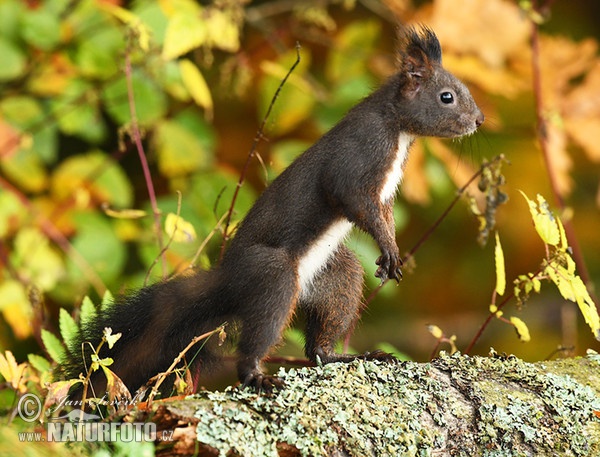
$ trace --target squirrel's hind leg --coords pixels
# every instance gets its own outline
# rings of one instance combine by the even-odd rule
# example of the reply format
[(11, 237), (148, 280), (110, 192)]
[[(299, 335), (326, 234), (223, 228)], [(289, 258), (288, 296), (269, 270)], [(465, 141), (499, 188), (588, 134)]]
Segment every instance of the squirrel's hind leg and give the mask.
[(298, 305), (304, 309), (307, 317), (305, 353), (311, 361), (324, 363), (339, 362), (349, 362), (358, 358), (368, 360), (397, 361), (392, 355), (381, 351), (375, 351), (362, 354), (339, 354), (334, 351), (334, 347), (337, 341), (351, 330), (359, 318), (359, 314), (362, 303), (362, 296), (364, 271), (359, 261), (351, 250), (342, 245), (329, 262), (327, 266), (312, 283), (310, 291), (303, 291)]
[(229, 298), (237, 303), (234, 312), (240, 319), (242, 326), (237, 350), (238, 354), (237, 370), (239, 379), (243, 386), (250, 386), (259, 391), (270, 391), (275, 387), (280, 387), (284, 384), (279, 378), (264, 374), (259, 361), (268, 354), (271, 347), (279, 343), (282, 334), (292, 317), (298, 300), (298, 281), (296, 273), (289, 265), (294, 262), (284, 250), (265, 246), (253, 246), (245, 251), (243, 258), (238, 260), (236, 267), (241, 273), (228, 292), (235, 294)]

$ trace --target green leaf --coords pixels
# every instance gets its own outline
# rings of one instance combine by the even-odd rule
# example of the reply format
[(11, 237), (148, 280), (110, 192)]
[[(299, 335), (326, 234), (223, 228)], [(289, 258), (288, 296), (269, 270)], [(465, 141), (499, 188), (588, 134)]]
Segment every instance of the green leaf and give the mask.
[(21, 33), (26, 42), (33, 46), (42, 50), (47, 51), (54, 49), (60, 41), (61, 24), (58, 16), (54, 14), (48, 8), (44, 7), (42, 2), (41, 8), (30, 10), (22, 16), (21, 25)]
[[(82, 212), (73, 215), (76, 228), (76, 234), (72, 240), (73, 247), (87, 263), (92, 270), (101, 277), (103, 281), (108, 282), (113, 281), (119, 277), (125, 264), (126, 256), (126, 247), (117, 237), (112, 224), (105, 217), (95, 213), (87, 212)], [(76, 281), (83, 281), (85, 277), (80, 266), (69, 258), (68, 265), (69, 277)]]
[(84, 200), (92, 199), (99, 202), (106, 202), (117, 207), (128, 207), (132, 205), (133, 199), (133, 189), (124, 171), (112, 158), (100, 151), (96, 151), (85, 154), (75, 155), (63, 160), (52, 176), (51, 186), (54, 194), (59, 198), (65, 198), (69, 196), (75, 196)]
[(27, 355), (28, 360), (32, 367), (42, 373), (48, 372), (50, 370), (51, 366), (50, 362), (46, 358), (39, 355), (31, 353)]
[[(140, 125), (148, 125), (163, 117), (166, 113), (167, 109), (167, 99), (162, 89), (153, 81), (149, 75), (144, 74), (140, 71), (134, 70), (131, 77), (132, 82), (136, 115)], [(113, 119), (120, 124), (127, 124), (131, 122), (131, 118), (127, 86), (127, 82), (124, 76), (113, 83), (107, 86), (102, 95), (103, 100), (107, 110)]]
[(195, 134), (184, 127), (173, 121), (162, 121), (156, 125), (155, 132), (153, 139), (157, 154), (159, 168), (162, 174), (168, 177), (174, 177), (192, 173), (207, 167), (211, 164), (212, 159), (202, 144), (201, 140)]
[(43, 291), (47, 291), (53, 288), (59, 279), (64, 275), (65, 267), (62, 258), (56, 250), (49, 242), (48, 238), (38, 229), (33, 227), (25, 227), (17, 233), (14, 246), (13, 261), (21, 277), (36, 285)]
[(51, 105), (53, 109), (53, 113), (57, 118), (60, 130), (65, 134), (77, 136), (91, 143), (98, 143), (106, 136), (106, 127), (99, 109), (99, 101), (95, 90), (92, 86), (80, 79), (72, 79), (63, 92), (62, 96), (56, 98), (52, 100)]
[(329, 80), (336, 83), (341, 83), (359, 77), (367, 72), (367, 67), (370, 59), (374, 53), (375, 44), (381, 32), (381, 26), (376, 20), (366, 20), (353, 22), (344, 28), (336, 37), (329, 57), (326, 61), (326, 74)]
[[(33, 130), (33, 134), (27, 133), (20, 143), (20, 152), (25, 153), (34, 154), (36, 163), (40, 163), (50, 164), (54, 162), (57, 156), (57, 137), (58, 131), (55, 125), (46, 123), (47, 114), (40, 103), (36, 99), (26, 96), (14, 96), (7, 97), (0, 101), (0, 115), (5, 118), (7, 122), (14, 126), (19, 128), (23, 133)], [(23, 174), (31, 172), (36, 175), (36, 170), (28, 168), (24, 168)]]
[(529, 342), (531, 338), (529, 332), (527, 325), (520, 319), (516, 317), (510, 317), (510, 322), (515, 328), (519, 338), (523, 342)]
[(20, 228), (22, 223), (28, 215), (28, 211), (15, 195), (3, 189), (0, 189), (0, 238), (5, 238), (9, 233), (13, 233)]
[(505, 290), (506, 282), (504, 256), (498, 233), (496, 232), (495, 258), (496, 276), (496, 285), (495, 290), (498, 295), (503, 295)]
[(59, 326), (61, 335), (64, 341), (66, 347), (71, 351), (73, 351), (72, 345), (77, 336), (79, 332), (79, 328), (77, 324), (71, 315), (63, 308), (61, 308), (59, 314)]
[(18, 78), (23, 75), (26, 67), (26, 57), (21, 50), (10, 42), (1, 37), (0, 38), (0, 54), (2, 57), (2, 65), (0, 65), (0, 81), (9, 81)]
[(114, 298), (110, 290), (106, 290), (102, 298), (101, 304), (100, 306), (100, 310), (105, 310), (114, 303)]
[(52, 333), (42, 328), (41, 333), (41, 337), (47, 352), (54, 361), (58, 363), (62, 363), (65, 359), (66, 355), (66, 352), (64, 347), (60, 340)]
[(80, 323), (82, 327), (93, 320), (97, 315), (97, 311), (95, 306), (89, 297), (86, 295), (83, 299), (80, 310)]

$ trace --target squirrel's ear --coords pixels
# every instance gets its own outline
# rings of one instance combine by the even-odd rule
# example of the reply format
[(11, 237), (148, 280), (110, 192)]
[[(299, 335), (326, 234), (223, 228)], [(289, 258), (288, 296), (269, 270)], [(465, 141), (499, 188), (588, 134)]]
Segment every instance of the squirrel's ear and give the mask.
[(438, 40), (434, 32), (430, 29), (423, 26), (419, 31), (411, 27), (402, 28), (398, 30), (398, 37), (399, 41), (398, 52), (400, 63), (400, 72), (405, 75), (406, 86), (404, 87), (404, 91), (407, 95), (414, 94), (419, 91), (421, 80), (428, 78), (433, 74), (435, 65), (441, 64), (441, 48)]

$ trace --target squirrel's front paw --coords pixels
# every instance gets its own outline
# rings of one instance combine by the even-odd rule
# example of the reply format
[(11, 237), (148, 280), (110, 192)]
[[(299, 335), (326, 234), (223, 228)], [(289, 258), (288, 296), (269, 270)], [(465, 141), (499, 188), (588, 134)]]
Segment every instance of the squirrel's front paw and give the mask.
[(402, 278), (402, 274), (401, 269), (402, 261), (398, 253), (393, 253), (385, 250), (380, 257), (376, 260), (376, 264), (379, 266), (375, 273), (375, 276), (381, 279), (382, 283), (387, 279), (395, 279), (398, 283)]
[(259, 371), (255, 371), (247, 375), (241, 385), (242, 388), (250, 387), (254, 389), (257, 393), (265, 392), (266, 393), (271, 393), (275, 388), (280, 389), (284, 386), (284, 382), (279, 378), (275, 376), (266, 375)]

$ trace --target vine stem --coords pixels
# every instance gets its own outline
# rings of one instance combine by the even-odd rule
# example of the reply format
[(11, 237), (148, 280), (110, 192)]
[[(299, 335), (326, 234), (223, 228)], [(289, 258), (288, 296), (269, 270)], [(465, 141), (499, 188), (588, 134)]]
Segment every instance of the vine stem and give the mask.
[(135, 143), (142, 168), (152, 210), (154, 221), (156, 236), (159, 249), (161, 261), (162, 277), (165, 279), (167, 272), (166, 260), (164, 254), (164, 247), (161, 226), (161, 213), (157, 203), (152, 177), (142, 142), (137, 115), (134, 94), (132, 76), (131, 51), (131, 36), (125, 54), (125, 72), (127, 87), (128, 102), (129, 106), (131, 120), (130, 127), (130, 133)]
[(220, 259), (222, 259), (224, 254), (227, 243), (229, 239), (229, 228), (236, 201), (240, 190), (242, 186), (252, 160), (256, 155), (258, 143), (264, 136), (264, 130), (276, 101), (279, 96), (282, 89), (289, 77), (301, 61), (300, 51), (301, 47), (298, 41), (295, 48), (296, 50), (296, 60), (290, 68), (285, 76), (281, 81), (271, 100), (267, 110), (253, 140), (251, 148), (248, 154), (235, 189), (225, 221), (223, 232), (223, 239), (220, 252)]

